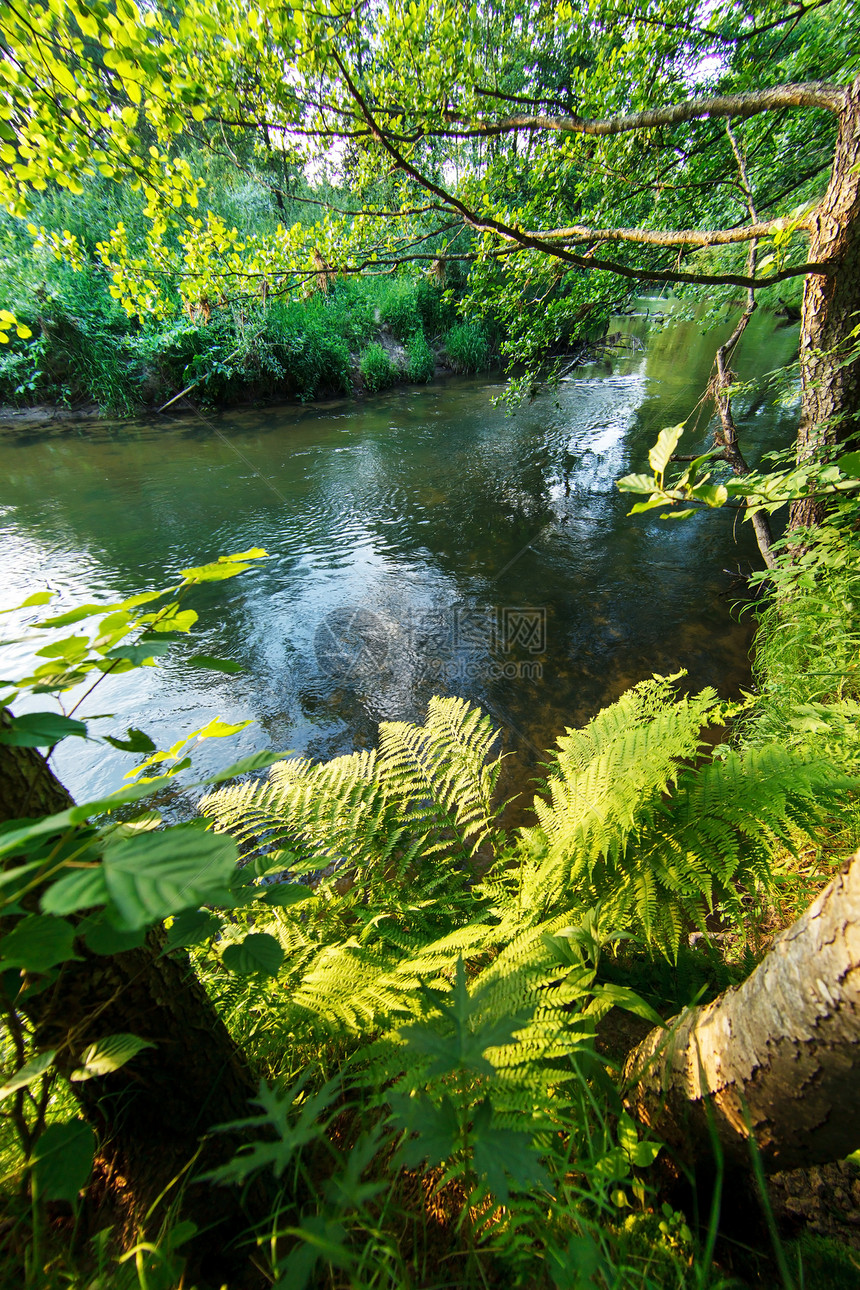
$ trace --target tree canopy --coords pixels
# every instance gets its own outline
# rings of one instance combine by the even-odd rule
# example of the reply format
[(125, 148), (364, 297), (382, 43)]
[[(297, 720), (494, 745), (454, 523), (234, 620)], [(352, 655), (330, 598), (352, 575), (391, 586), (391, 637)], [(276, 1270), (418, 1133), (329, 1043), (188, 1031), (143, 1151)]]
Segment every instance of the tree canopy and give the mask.
[[(0, 194), (11, 210), (27, 219), (31, 191), (54, 183), (77, 191), (100, 175), (142, 191), (147, 224), (131, 232), (122, 221), (94, 248), (128, 312), (152, 315), (186, 303), (294, 292), (328, 266), (346, 274), (469, 266), (471, 305), (509, 319), (521, 315), (512, 353), (527, 360), (638, 284), (689, 282), (713, 288), (769, 287), (809, 273), (809, 214), (824, 189), (846, 85), (857, 68), (855, 11), (846, 0), (708, 5), (597, 0), (581, 6), (435, 3), (283, 6), (272, 1), (247, 10), (229, 0), (151, 5), (42, 0), (26, 8), (5, 3), (0, 14), (4, 176)], [(311, 179), (307, 219), (263, 234), (230, 225), (210, 208), (199, 159), (205, 152), (259, 173), (280, 193), (301, 173)], [(72, 263), (83, 253), (78, 239), (31, 227)], [(766, 240), (767, 249), (752, 277), (743, 261), (751, 239)]]

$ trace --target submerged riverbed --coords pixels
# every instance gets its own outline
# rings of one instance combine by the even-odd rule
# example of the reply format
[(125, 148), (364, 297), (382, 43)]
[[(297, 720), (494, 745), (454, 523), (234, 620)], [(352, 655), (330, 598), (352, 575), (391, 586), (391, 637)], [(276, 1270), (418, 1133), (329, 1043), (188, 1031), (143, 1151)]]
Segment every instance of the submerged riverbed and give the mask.
[[(194, 755), (198, 771), (212, 771), (257, 748), (293, 749), (319, 759), (373, 744), (379, 720), (420, 719), (432, 693), (458, 693), (483, 705), (503, 731), (511, 787), (522, 787), (563, 727), (582, 723), (631, 684), (653, 673), (686, 669), (692, 689), (711, 683), (727, 698), (748, 682), (752, 620), (732, 610), (744, 590), (732, 572), (758, 565), (750, 526), (728, 512), (707, 513), (680, 523), (627, 514), (632, 502), (615, 488), (616, 478), (647, 466), (647, 452), (661, 427), (686, 419), (703, 395), (716, 347), (728, 332), (674, 319), (662, 302), (642, 302), (643, 314), (612, 324), (625, 338), (625, 349), (601, 363), (577, 369), (558, 391), (509, 416), (491, 403), (504, 387), (485, 378), (398, 390), (374, 399), (159, 421), (6, 429), (0, 437), (0, 608), (46, 586), (59, 591), (55, 612), (85, 600), (108, 601), (168, 583), (179, 569), (237, 551), (263, 546), (270, 557), (246, 575), (193, 592), (200, 623), (160, 666), (105, 679), (89, 710), (115, 714), (93, 726), (106, 735), (141, 726), (164, 749), (214, 716), (255, 722), (235, 738), (208, 742)], [(58, 773), (79, 800), (118, 787), (135, 758), (98, 745), (70, 739), (56, 754)], [(797, 335), (761, 312), (754, 316), (735, 363), (740, 379), (755, 378), (791, 360)], [(750, 395), (740, 421), (748, 457), (791, 444), (796, 410)], [(245, 670), (230, 677), (188, 665), (197, 652), (233, 659)], [(0, 651), (3, 677), (18, 675), (33, 646), (21, 642)], [(709, 408), (680, 446), (694, 452), (706, 443)], [(13, 615), (3, 620), (5, 638), (17, 635)]]

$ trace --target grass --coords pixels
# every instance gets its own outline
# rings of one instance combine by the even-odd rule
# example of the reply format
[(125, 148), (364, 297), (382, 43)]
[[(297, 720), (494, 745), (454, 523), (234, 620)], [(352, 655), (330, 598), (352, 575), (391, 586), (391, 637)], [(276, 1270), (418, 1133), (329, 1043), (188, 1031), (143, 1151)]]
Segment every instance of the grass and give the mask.
[[(381, 288), (374, 282), (340, 282), (305, 299), (214, 310), (208, 318), (189, 319), (184, 313), (144, 327), (130, 321), (111, 298), (101, 275), (93, 268), (78, 274), (61, 272), (48, 292), (11, 299), (7, 284), (6, 300), (34, 335), (25, 341), (15, 337), (0, 353), (0, 404), (21, 408), (42, 402), (70, 406), (94, 403), (105, 412), (121, 415), (160, 405), (193, 383), (194, 398), (211, 407), (288, 398), (305, 401), (351, 391), (356, 359), (365, 389), (376, 393), (403, 379), (422, 384), (432, 379), (436, 362), (427, 324), (444, 317), (447, 308), (441, 290), (422, 280), (387, 283)], [(446, 344), (455, 370), (472, 373), (489, 367), (491, 349), (481, 327), (458, 323), (447, 333)], [(407, 361), (401, 373), (378, 340), (382, 328), (406, 343)]]
[[(423, 275), (313, 281), (302, 296), (264, 301), (258, 298), (212, 306), (188, 315), (177, 295), (172, 314), (166, 319), (131, 320), (110, 294), (110, 281), (96, 254), (96, 246), (121, 219), (132, 236), (143, 236), (146, 225), (139, 196), (93, 179), (79, 197), (63, 192), (34, 194), (32, 220), (49, 231), (67, 230), (80, 240), (83, 266), (77, 271), (47, 248), (34, 245), (22, 222), (0, 212), (0, 303), (33, 333), (0, 347), (0, 404), (21, 409), (42, 403), (73, 407), (94, 404), (106, 414), (123, 415), (158, 407), (193, 383), (194, 399), (212, 407), (290, 398), (305, 401), (352, 391), (360, 366), (363, 386), (374, 392), (400, 379), (422, 383), (432, 379), (436, 350), (450, 340), (455, 370), (474, 372), (488, 367), (491, 353), (482, 327), (458, 320), (457, 299), (464, 292), (465, 282), (442, 283)], [(269, 230), (284, 218), (265, 185), (214, 174), (210, 190), (222, 217), (252, 229)], [(387, 336), (407, 347), (407, 361), (395, 371), (379, 342)], [(305, 220), (308, 210), (298, 204), (286, 215)]]

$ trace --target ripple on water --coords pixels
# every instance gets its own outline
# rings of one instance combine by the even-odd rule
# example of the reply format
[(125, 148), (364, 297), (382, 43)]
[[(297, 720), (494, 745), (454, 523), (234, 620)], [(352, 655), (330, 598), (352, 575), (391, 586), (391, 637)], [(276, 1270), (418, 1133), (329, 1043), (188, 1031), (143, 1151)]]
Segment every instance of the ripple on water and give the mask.
[[(731, 618), (731, 580), (721, 571), (753, 558), (750, 534), (715, 512), (686, 525), (665, 525), (651, 515), (630, 519), (614, 480), (643, 466), (659, 428), (687, 414), (699, 399), (719, 336), (703, 337), (696, 324), (669, 324), (651, 337), (647, 350), (577, 374), (551, 395), (508, 416), (490, 403), (500, 385), (477, 380), (391, 393), (377, 400), (223, 416), (216, 432), (207, 424), (96, 426), (66, 438), (53, 432), (3, 439), (4, 471), (0, 478), (0, 607), (13, 605), (47, 582), (58, 591), (57, 609), (87, 600), (104, 603), (164, 583), (180, 569), (227, 552), (262, 546), (271, 557), (243, 577), (196, 591), (199, 627), (162, 666), (107, 678), (93, 711), (116, 714), (97, 727), (109, 734), (139, 725), (164, 748), (216, 715), (255, 723), (234, 739), (200, 745), (198, 766), (210, 771), (266, 744), (324, 757), (372, 744), (379, 719), (419, 719), (433, 692), (463, 694), (490, 710), (514, 758), (506, 772), (511, 789), (523, 788), (545, 749), (565, 725), (576, 724), (652, 671), (687, 667), (692, 687), (714, 682), (727, 694), (746, 680), (749, 625)], [(315, 634), (329, 613), (354, 605), (375, 614), (391, 645), (381, 666), (342, 677), (325, 672), (315, 655)], [(118, 786), (134, 758), (81, 741), (58, 752), (59, 771), (80, 798)], [(795, 338), (755, 315), (738, 370), (744, 381), (789, 359)], [(790, 412), (765, 405), (744, 428), (754, 451), (781, 445), (790, 431)], [(544, 638), (538, 651), (506, 639), (506, 614), (523, 611), (541, 614)], [(246, 669), (232, 678), (198, 670), (188, 661), (195, 652), (235, 659)], [(32, 653), (32, 640), (3, 648), (1, 675), (20, 673)], [(24, 616), (8, 615), (3, 635), (16, 637)], [(624, 319), (617, 325), (634, 335), (642, 320)]]

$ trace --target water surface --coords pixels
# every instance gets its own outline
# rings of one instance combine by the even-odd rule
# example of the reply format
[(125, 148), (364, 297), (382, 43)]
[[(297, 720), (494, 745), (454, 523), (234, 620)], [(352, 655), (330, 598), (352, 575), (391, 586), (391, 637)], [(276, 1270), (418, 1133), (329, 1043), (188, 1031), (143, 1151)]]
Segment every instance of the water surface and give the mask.
[[(59, 592), (57, 610), (88, 600), (108, 601), (168, 583), (181, 568), (258, 545), (270, 556), (249, 574), (193, 592), (200, 625), (159, 667), (105, 679), (88, 710), (115, 715), (94, 727), (111, 735), (139, 725), (163, 748), (215, 716), (255, 722), (237, 738), (202, 745), (195, 762), (207, 772), (260, 747), (292, 749), (321, 758), (373, 743), (379, 720), (420, 719), (433, 692), (459, 694), (483, 704), (504, 731), (511, 785), (522, 785), (554, 738), (647, 675), (686, 669), (693, 689), (710, 683), (728, 697), (747, 681), (751, 623), (731, 611), (742, 590), (734, 574), (757, 563), (750, 526), (726, 511), (671, 524), (650, 515), (627, 518), (630, 500), (614, 488), (617, 477), (647, 467), (647, 451), (661, 428), (688, 417), (705, 390), (715, 349), (731, 326), (704, 334), (699, 323), (668, 318), (662, 327), (631, 317), (613, 325), (639, 346), (573, 373), (556, 392), (509, 416), (492, 402), (502, 389), (499, 379), (458, 379), (369, 399), (164, 420), (0, 432), (0, 605), (11, 605), (46, 584)], [(135, 761), (131, 756), (71, 739), (56, 754), (59, 773), (79, 800), (117, 787)], [(770, 371), (792, 358), (797, 334), (756, 314), (735, 363), (742, 380)], [(748, 456), (791, 443), (796, 411), (751, 397), (741, 419)], [(236, 659), (245, 671), (229, 677), (188, 666), (194, 652)], [(23, 642), (2, 651), (2, 676), (13, 676), (33, 647)], [(682, 447), (693, 452), (706, 443), (710, 412), (704, 409)], [(12, 615), (4, 621), (7, 639), (16, 626)]]

